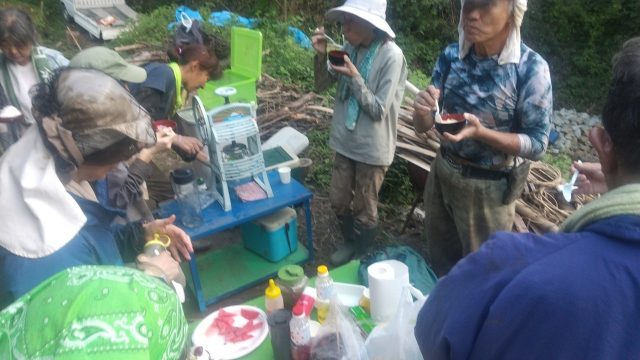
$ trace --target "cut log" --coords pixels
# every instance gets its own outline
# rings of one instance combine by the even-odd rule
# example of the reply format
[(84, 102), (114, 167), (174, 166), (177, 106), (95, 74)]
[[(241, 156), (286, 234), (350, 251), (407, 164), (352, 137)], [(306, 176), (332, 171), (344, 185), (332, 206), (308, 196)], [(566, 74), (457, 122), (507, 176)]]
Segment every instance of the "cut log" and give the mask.
[(425, 161), (413, 155), (406, 153), (399, 153), (398, 156), (399, 157), (414, 164), (419, 167), (427, 171), (428, 172), (430, 172), (430, 165)]
[(517, 232), (524, 233), (529, 231), (528, 228), (525, 223), (521, 216), (518, 214), (515, 215), (514, 224), (514, 228)]
[(116, 47), (113, 49), (117, 52), (122, 52), (136, 50), (140, 49), (145, 48), (145, 45), (141, 44), (130, 44), (132, 45), (128, 45)]
[(283, 119), (300, 109), (302, 106), (311, 101), (313, 101), (316, 95), (312, 92), (310, 92), (301, 97), (297, 100), (288, 104), (282, 108), (275, 112), (269, 113), (262, 116), (258, 116), (256, 120), (259, 125), (264, 124), (269, 124)]
[(519, 215), (528, 220), (536, 224), (542, 230), (546, 232), (557, 232), (559, 229), (557, 225), (549, 221), (542, 215), (537, 212), (530, 207), (522, 200), (518, 199), (516, 202), (516, 211)]
[(306, 109), (311, 110), (323, 112), (333, 115), (333, 109), (331, 108), (315, 105), (310, 105), (306, 107)]

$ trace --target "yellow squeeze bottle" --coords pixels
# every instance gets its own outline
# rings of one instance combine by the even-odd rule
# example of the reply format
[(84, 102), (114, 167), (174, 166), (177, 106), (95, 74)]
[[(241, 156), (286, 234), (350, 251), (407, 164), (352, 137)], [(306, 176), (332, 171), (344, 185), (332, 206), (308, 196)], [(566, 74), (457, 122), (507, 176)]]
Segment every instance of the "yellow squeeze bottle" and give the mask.
[(284, 309), (284, 303), (280, 288), (276, 285), (273, 279), (269, 279), (269, 284), (265, 291), (265, 307), (267, 314), (279, 309)]

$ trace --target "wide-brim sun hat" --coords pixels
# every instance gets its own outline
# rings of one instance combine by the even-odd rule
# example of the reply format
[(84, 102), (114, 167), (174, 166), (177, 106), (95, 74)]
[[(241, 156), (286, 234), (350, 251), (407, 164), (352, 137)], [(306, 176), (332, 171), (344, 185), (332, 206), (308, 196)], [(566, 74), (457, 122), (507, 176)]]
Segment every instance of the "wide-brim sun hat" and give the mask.
[(56, 87), (58, 100), (62, 103), (58, 114), (62, 120), (62, 127), (72, 132), (79, 149), (86, 156), (94, 152), (105, 148), (126, 136), (146, 146), (155, 144), (156, 140), (149, 114), (142, 108), (128, 91), (114, 79), (97, 70), (89, 69), (74, 69), (62, 73)]
[(347, 0), (344, 5), (328, 10), (324, 16), (329, 20), (343, 22), (345, 13), (352, 14), (368, 22), (378, 29), (384, 32), (392, 38), (395, 39), (395, 34), (389, 25), (386, 20), (386, 10), (387, 4), (386, 0)]

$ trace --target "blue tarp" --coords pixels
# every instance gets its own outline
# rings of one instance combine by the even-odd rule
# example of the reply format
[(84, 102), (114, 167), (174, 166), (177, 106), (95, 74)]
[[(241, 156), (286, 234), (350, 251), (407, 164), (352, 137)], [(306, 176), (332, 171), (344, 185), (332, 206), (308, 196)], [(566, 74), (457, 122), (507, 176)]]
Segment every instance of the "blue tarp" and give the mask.
[[(208, 22), (216, 26), (226, 26), (231, 24), (253, 29), (258, 25), (259, 19), (247, 18), (228, 11), (220, 11), (218, 12), (213, 12), (209, 15)], [(170, 23), (168, 27), (171, 31), (175, 26), (175, 25), (181, 22), (183, 13), (193, 20), (203, 21), (203, 18), (199, 12), (183, 5), (177, 8), (175, 12), (175, 22)], [(307, 49), (311, 49), (312, 45), (311, 41), (307, 35), (300, 29), (292, 26), (288, 26), (288, 30), (289, 34), (300, 47)]]
[(312, 47), (312, 43), (308, 36), (301, 30), (298, 28), (294, 28), (296, 27), (289, 26), (288, 29), (289, 35), (293, 37), (294, 41), (303, 48), (306, 49), (311, 49)]
[(218, 12), (212, 12), (209, 17), (208, 21), (212, 24), (216, 26), (225, 26), (231, 24), (237, 25), (249, 28), (255, 28), (258, 22), (256, 19), (248, 18), (237, 15), (228, 11), (222, 11)]

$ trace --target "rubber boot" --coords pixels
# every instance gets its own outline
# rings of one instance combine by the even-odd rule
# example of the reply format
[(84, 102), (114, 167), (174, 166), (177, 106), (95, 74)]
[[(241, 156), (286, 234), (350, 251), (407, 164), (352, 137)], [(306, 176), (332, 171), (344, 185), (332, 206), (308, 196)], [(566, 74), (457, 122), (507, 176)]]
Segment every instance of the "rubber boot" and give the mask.
[(365, 226), (357, 223), (355, 225), (354, 235), (355, 251), (354, 258), (360, 259), (370, 251), (371, 251), (375, 243), (375, 239), (377, 235), (378, 231), (378, 225), (369, 226)]
[(338, 246), (338, 248), (330, 257), (331, 264), (334, 266), (339, 266), (344, 264), (351, 260), (354, 255), (356, 249), (354, 243), (354, 220), (353, 216), (338, 216), (338, 223), (344, 240), (342, 244)]

